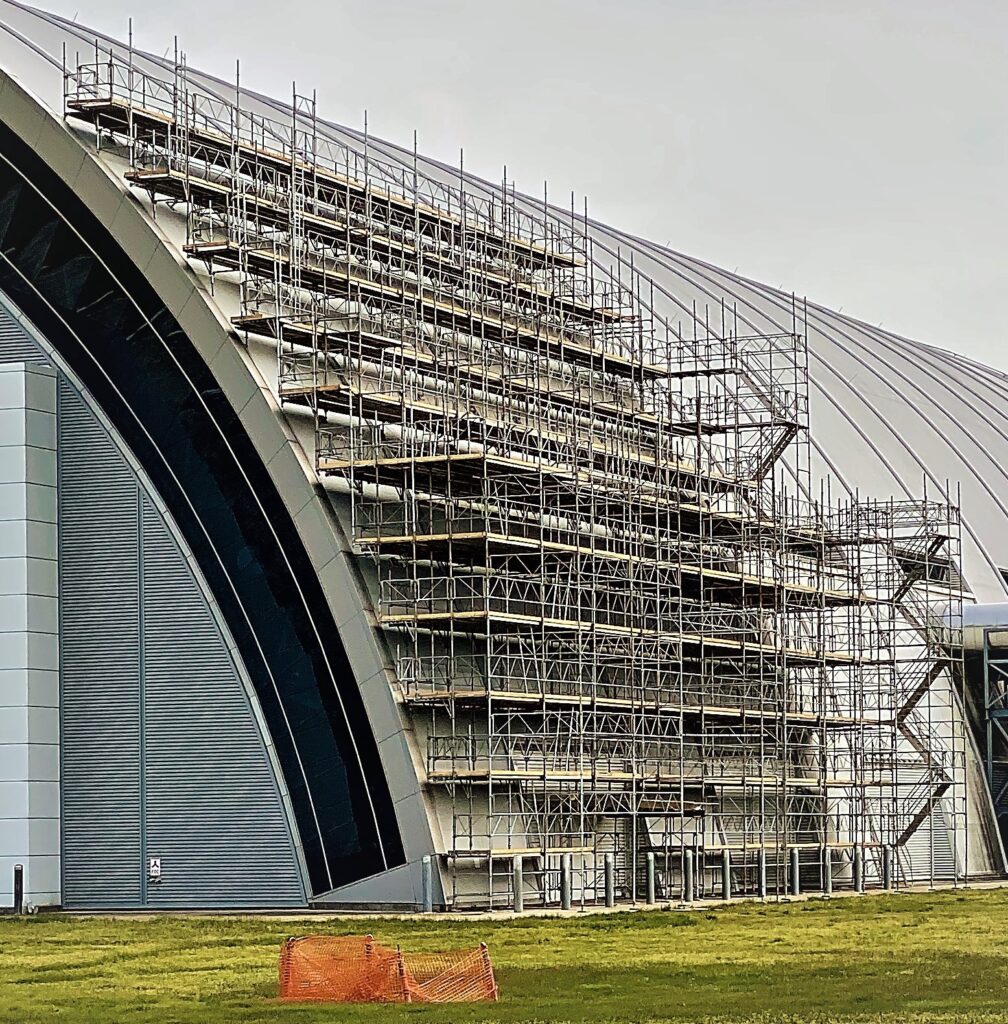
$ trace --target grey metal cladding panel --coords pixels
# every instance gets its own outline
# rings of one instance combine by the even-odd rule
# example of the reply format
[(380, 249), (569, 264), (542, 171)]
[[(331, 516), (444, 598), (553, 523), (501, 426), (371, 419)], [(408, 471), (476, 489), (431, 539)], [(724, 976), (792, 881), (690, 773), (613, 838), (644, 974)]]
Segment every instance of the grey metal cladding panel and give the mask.
[(147, 500), (143, 504), (143, 591), (146, 853), (162, 858), (162, 881), (148, 885), (148, 906), (289, 905), (304, 903), (298, 866), (272, 770), (242, 682), (204, 598), (167, 527)]
[(141, 899), (140, 750), (138, 497), (136, 479), (102, 427), (65, 381), (58, 382), (58, 441), (60, 562), (63, 846), (64, 902), (67, 907), (138, 905)]

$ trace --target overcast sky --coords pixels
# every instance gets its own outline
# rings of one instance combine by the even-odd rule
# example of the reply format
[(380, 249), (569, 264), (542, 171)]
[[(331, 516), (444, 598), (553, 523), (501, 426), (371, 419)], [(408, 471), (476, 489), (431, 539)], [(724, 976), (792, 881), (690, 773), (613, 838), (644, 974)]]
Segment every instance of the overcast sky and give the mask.
[(176, 31), (192, 65), (230, 78), (240, 57), (244, 85), (282, 97), (317, 89), (320, 115), (359, 126), (366, 107), (372, 132), (409, 145), (416, 127), (423, 153), (456, 162), (463, 146), (467, 169), (499, 181), (503, 164), (520, 187), (539, 195), (546, 179), (553, 199), (586, 195), (593, 216), (771, 284), (784, 286), (886, 328), (1008, 367), (1001, 307), (1008, 288), (1008, 1), (996, 0), (900, 0), (874, 4), (858, 0), (622, 0), (512, 0), (495, 4), (444, 0), (333, 0), (327, 2), (191, 0), (149, 6), (138, 0), (38, 0), (44, 6), (124, 38), (132, 14), (137, 45), (164, 53)]

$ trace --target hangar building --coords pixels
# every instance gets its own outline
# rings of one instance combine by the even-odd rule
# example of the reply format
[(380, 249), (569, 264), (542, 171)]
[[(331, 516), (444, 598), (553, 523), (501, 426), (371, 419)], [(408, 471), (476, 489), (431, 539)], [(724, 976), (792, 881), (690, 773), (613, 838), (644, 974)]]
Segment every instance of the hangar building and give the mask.
[(362, 906), (459, 908), (631, 902), (808, 889), (956, 882), (1003, 872), (998, 634), (1008, 560), (1006, 375), (643, 240), (564, 208), (325, 119), (307, 94), (276, 100), (195, 70), (176, 49), (165, 58), (11, 0), (0, 0), (0, 711), (0, 899), (22, 863), (31, 904), (75, 908)]

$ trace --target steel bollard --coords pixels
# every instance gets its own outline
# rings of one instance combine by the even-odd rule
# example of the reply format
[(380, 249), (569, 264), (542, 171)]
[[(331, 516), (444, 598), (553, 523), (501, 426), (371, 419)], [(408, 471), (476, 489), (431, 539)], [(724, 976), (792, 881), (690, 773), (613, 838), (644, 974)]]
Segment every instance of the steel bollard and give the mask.
[(683, 866), (684, 870), (684, 892), (683, 901), (688, 904), (694, 902), (695, 896), (694, 874), (695, 854), (695, 850), (691, 849), (686, 849)]
[(424, 855), (421, 864), (422, 896), (423, 913), (431, 913), (433, 910), (433, 882), (432, 859), (430, 855)]
[(825, 896), (832, 896), (832, 860), (830, 848), (824, 845), (822, 851), (823, 892)]
[(655, 856), (653, 852), (646, 853), (646, 899), (647, 905), (654, 905), (656, 902), (655, 879)]
[(615, 907), (614, 865), (613, 853), (607, 852), (604, 856), (605, 905), (610, 908)]
[(883, 848), (883, 886), (885, 890), (890, 891), (893, 889), (893, 849), (888, 845)]
[(860, 893), (864, 892), (863, 850), (860, 845), (856, 845), (854, 849), (854, 860), (853, 865), (854, 885), (855, 891)]
[(572, 858), (571, 854), (567, 853), (562, 855), (561, 860), (561, 882), (560, 886), (561, 894), (561, 909), (570, 911), (572, 903), (572, 881), (571, 877), (572, 869)]
[(798, 897), (801, 893), (801, 886), (799, 870), (799, 850), (795, 847), (791, 847), (789, 855), (790, 894)]
[(516, 855), (513, 859), (513, 909), (515, 913), (522, 913), (524, 908), (523, 893), (523, 869), (521, 855)]
[(760, 848), (757, 857), (758, 885), (758, 894), (761, 899), (765, 899), (767, 895), (767, 875), (766, 852), (765, 848)]
[(22, 864), (15, 864), (13, 871), (13, 914), (20, 915), (24, 913), (24, 869)]
[(722, 849), (721, 854), (721, 879), (722, 899), (727, 901), (731, 899), (731, 858), (729, 849)]

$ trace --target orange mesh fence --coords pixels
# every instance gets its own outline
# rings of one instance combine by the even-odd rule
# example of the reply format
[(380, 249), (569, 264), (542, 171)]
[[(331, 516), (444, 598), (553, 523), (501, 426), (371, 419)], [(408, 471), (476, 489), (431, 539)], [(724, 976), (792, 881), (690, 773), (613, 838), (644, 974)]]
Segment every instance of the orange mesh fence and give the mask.
[(280, 960), (280, 999), (292, 1001), (372, 1002), (471, 1002), (497, 999), (497, 989), (487, 947), (484, 943), (475, 949), (436, 953), (410, 954), (376, 944), (371, 936), (357, 937), (306, 936), (288, 939), (282, 948)]

